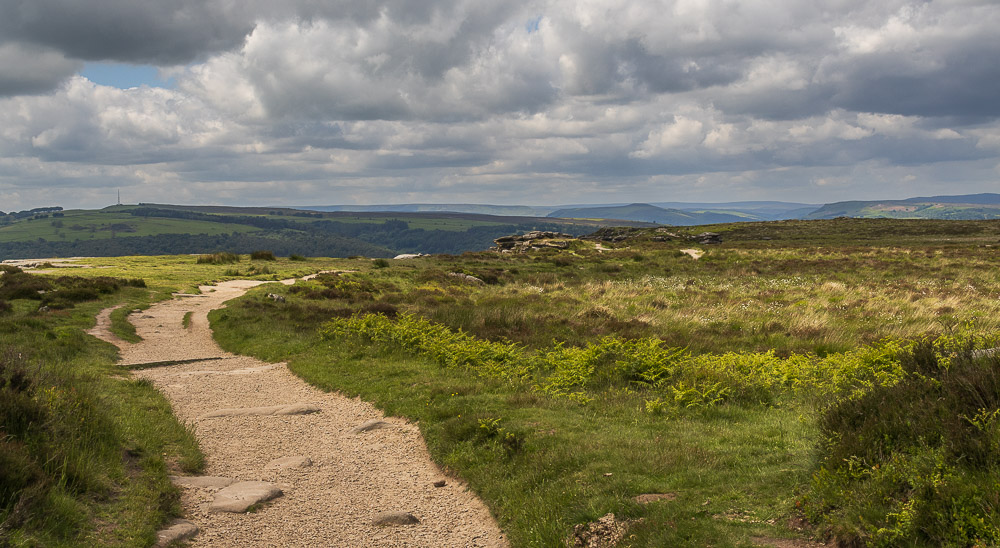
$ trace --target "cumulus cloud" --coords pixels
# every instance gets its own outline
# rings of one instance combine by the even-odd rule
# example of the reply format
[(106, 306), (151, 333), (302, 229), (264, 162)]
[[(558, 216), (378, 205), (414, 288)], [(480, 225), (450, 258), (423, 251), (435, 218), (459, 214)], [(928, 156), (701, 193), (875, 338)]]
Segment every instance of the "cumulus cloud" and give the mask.
[[(530, 201), (584, 194), (594, 200), (708, 199), (717, 196), (825, 201), (890, 190), (934, 193), (934, 178), (950, 170), (951, 191), (991, 191), (1000, 152), (1000, 64), (1000, 7), (988, 0), (914, 1), (727, 2), (711, 0), (617, 3), (606, 0), (509, 0), (485, 3), (468, 0), (261, 1), (187, 0), (161, 3), (99, 0), (83, 6), (63, 0), (14, 1), (0, 7), (0, 98), (0, 165), (0, 194), (25, 201), (25, 189), (80, 185), (128, 186), (146, 202), (172, 196), (259, 203), (295, 203), (351, 201)], [(177, 83), (173, 88), (114, 89), (73, 76), (85, 59), (157, 65)]]

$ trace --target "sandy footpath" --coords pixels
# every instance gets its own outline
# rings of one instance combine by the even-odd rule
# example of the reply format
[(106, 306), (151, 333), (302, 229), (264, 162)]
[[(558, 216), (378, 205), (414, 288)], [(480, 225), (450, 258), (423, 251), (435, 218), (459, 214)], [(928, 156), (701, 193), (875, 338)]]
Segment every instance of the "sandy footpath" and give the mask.
[[(109, 311), (102, 313), (92, 334), (120, 346), (123, 365), (200, 359), (192, 362), (135, 371), (135, 375), (149, 379), (168, 397), (179, 420), (192, 424), (206, 458), (205, 474), (243, 481), (273, 481), (284, 493), (252, 513), (221, 513), (208, 510), (220, 487), (183, 487), (184, 516), (201, 530), (190, 542), (192, 546), (250, 547), (255, 546), (442, 546), (507, 546), (506, 540), (483, 504), (456, 479), (444, 476), (430, 459), (417, 427), (397, 418), (387, 418), (367, 402), (317, 390), (289, 372), (284, 363), (272, 364), (222, 351), (211, 337), (206, 314), (261, 282), (235, 281), (201, 289), (202, 295), (180, 296), (129, 316), (143, 340), (135, 345), (123, 342), (108, 332)], [(318, 407), (319, 412), (299, 415), (247, 415), (240, 409), (305, 403)], [(420, 520), (417, 524), (380, 526), (372, 521), (387, 512), (406, 512)], [(375, 418), (386, 422), (379, 427), (359, 433), (351, 430)], [(203, 417), (223, 409), (237, 410), (232, 416)], [(192, 311), (191, 328), (182, 327), (184, 314)], [(306, 457), (278, 463), (273, 462), (284, 457)], [(433, 485), (445, 479), (443, 488)]]

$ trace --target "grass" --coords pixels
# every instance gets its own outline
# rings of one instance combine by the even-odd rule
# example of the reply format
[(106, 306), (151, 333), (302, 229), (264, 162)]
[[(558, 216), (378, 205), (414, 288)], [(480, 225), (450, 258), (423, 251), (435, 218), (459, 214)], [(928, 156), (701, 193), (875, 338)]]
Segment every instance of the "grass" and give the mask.
[[(902, 364), (904, 351), (924, 334), (996, 333), (997, 292), (994, 288), (996, 223), (843, 223), (843, 221), (723, 226), (727, 244), (700, 247), (707, 252), (699, 261), (677, 251), (692, 244), (683, 240), (655, 241), (656, 231), (641, 231), (616, 244), (576, 242), (566, 250), (540, 250), (518, 256), (477, 253), (396, 261), (380, 267), (355, 263), (359, 273), (324, 276), (281, 290), (288, 302), (280, 307), (253, 293), (210, 318), (224, 348), (283, 362), (312, 384), (369, 400), (385, 410), (418, 422), (435, 460), (464, 477), (486, 501), (516, 546), (560, 544), (576, 526), (607, 514), (644, 520), (631, 526), (623, 545), (751, 546), (756, 538), (794, 538), (803, 534), (787, 524), (811, 518), (811, 533), (851, 543), (878, 537), (912, 545), (963, 545), (974, 538), (899, 527), (899, 506), (868, 507), (863, 522), (844, 517), (854, 511), (843, 500), (870, 499), (885, 488), (858, 486), (832, 472), (826, 484), (815, 479), (825, 462), (823, 441), (848, 430), (823, 426), (831, 402), (847, 402), (893, 386), (909, 375)], [(952, 484), (971, 501), (963, 506), (967, 529), (989, 540), (989, 528), (973, 529), (990, 501), (968, 489), (971, 479)], [(643, 360), (597, 350), (618, 339), (652, 350)], [(675, 499), (641, 506), (632, 497), (644, 493), (671, 493)], [(364, 326), (349, 318), (357, 311), (397, 318)], [(899, 464), (895, 478), (932, 469)], [(435, 333), (440, 343), (416, 342), (420, 333)], [(998, 476), (989, 471), (970, 476), (988, 484)], [(450, 273), (472, 274), (487, 283), (477, 285)], [(654, 364), (671, 363), (660, 377)]]
[[(89, 302), (76, 303), (73, 308), (38, 314), (36, 301), (16, 299), (10, 312), (0, 319), (0, 409), (0, 419), (4, 436), (0, 444), (0, 543), (15, 546), (135, 546), (152, 544), (157, 527), (179, 512), (177, 491), (167, 479), (167, 474), (200, 471), (202, 459), (191, 433), (173, 417), (165, 399), (146, 381), (128, 379), (115, 364), (116, 349), (82, 333), (99, 309), (117, 302), (119, 295), (112, 293)], [(52, 282), (56, 288), (67, 282)]]
[[(116, 365), (117, 348), (84, 334), (99, 310), (121, 304), (112, 316), (116, 334), (136, 340), (134, 330), (125, 317), (132, 309), (142, 309), (176, 291), (197, 291), (198, 285), (222, 278), (226, 265), (197, 265), (193, 256), (108, 258), (92, 260), (94, 268), (62, 268), (54, 275), (18, 275), (16, 268), (4, 266), (0, 278), (0, 291), (9, 297), (0, 300), (0, 507), (0, 546), (150, 546), (159, 527), (180, 512), (178, 492), (167, 479), (168, 474), (196, 473), (204, 466), (193, 435), (173, 417), (168, 403), (149, 382), (130, 378), (126, 370)], [(313, 259), (306, 261), (275, 260), (267, 277), (302, 275), (341, 264), (336, 261)], [(46, 298), (59, 295), (66, 306), (39, 311)], [(123, 279), (117, 290), (99, 291), (110, 277)], [(139, 277), (148, 283), (146, 288), (126, 284)], [(95, 287), (92, 293), (77, 290)]]
[[(395, 349), (325, 341), (315, 332), (301, 330), (278, 308), (262, 310), (266, 303), (257, 296), (240, 307), (212, 312), (213, 325), (223, 346), (275, 360), (291, 356), (291, 369), (315, 385), (371, 401), (390, 414), (406, 416), (419, 424), (434, 458), (447, 468), (459, 472), (488, 503), (516, 546), (559, 545), (574, 524), (592, 521), (609, 512), (628, 517), (647, 517), (653, 525), (633, 530), (635, 546), (671, 544), (692, 535), (700, 541), (725, 544), (745, 543), (751, 536), (783, 534), (781, 528), (765, 522), (788, 515), (795, 486), (807, 481), (813, 426), (798, 419), (803, 409), (793, 406), (771, 409), (745, 409), (735, 406), (690, 413), (679, 421), (642, 413), (643, 395), (625, 392), (601, 394), (600, 400), (584, 405), (562, 398), (552, 398), (493, 379), (478, 377)], [(678, 500), (643, 507), (631, 500), (636, 494), (674, 492)], [(691, 517), (748, 514), (761, 517), (760, 523), (704, 519), (692, 524)], [(719, 498), (716, 490), (721, 483), (740, 485)], [(677, 529), (663, 529), (655, 525), (671, 521), (681, 524)], [(747, 459), (759, 463), (750, 470), (744, 466)], [(517, 441), (505, 442), (508, 432)]]
[[(223, 348), (289, 364), (294, 372), (319, 387), (357, 396), (418, 423), (434, 459), (481, 494), (515, 546), (559, 545), (580, 525), (612, 512), (633, 522), (620, 546), (754, 546), (755, 539), (830, 536), (846, 544), (956, 546), (995, 544), (996, 489), (1000, 468), (996, 461), (994, 409), (988, 400), (967, 409), (945, 396), (992, 389), (988, 375), (954, 357), (966, 336), (981, 346), (995, 345), (1000, 297), (995, 281), (1000, 223), (868, 220), (721, 224), (710, 229), (723, 234), (723, 245), (697, 245), (686, 239), (707, 227), (628, 231), (623, 241), (575, 241), (566, 249), (541, 249), (522, 254), (472, 253), (398, 261), (287, 259), (255, 263), (198, 264), (195, 257), (87, 259), (97, 268), (73, 270), (82, 277), (111, 276), (146, 279), (152, 301), (172, 291), (198, 291), (198, 284), (251, 274), (261, 280), (289, 278), (321, 270), (348, 271), (293, 285), (260, 287), (209, 318)], [(668, 493), (673, 499), (644, 505), (633, 499), (643, 493)], [(9, 315), (33, 312), (36, 301), (14, 300)], [(707, 252), (698, 261), (679, 251), (693, 246)], [(141, 300), (138, 289), (124, 289), (119, 299)], [(283, 304), (264, 297), (269, 291), (286, 297)], [(898, 435), (909, 430), (921, 433), (916, 441)], [(363, 326), (355, 314), (377, 315)], [(935, 341), (929, 357), (923, 340)]]
[(68, 210), (59, 218), (26, 219), (4, 226), (0, 226), (0, 243), (33, 241), (41, 238), (49, 241), (102, 239), (130, 236), (147, 236), (157, 234), (200, 234), (213, 235), (258, 232), (258, 228), (232, 223), (220, 223), (163, 218), (151, 218), (141, 219), (124, 212), (87, 211), (83, 210)]

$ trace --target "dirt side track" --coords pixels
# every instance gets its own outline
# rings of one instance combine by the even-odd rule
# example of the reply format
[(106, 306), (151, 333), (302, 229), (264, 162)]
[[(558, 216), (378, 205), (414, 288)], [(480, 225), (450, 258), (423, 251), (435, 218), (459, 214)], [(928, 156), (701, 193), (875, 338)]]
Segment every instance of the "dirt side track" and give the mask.
[[(206, 314), (262, 282), (234, 281), (201, 288), (201, 295), (178, 296), (129, 317), (143, 341), (136, 344), (125, 343), (109, 332), (109, 313), (102, 313), (91, 333), (120, 347), (122, 365), (174, 362), (184, 363), (143, 369), (133, 374), (150, 380), (168, 397), (179, 420), (192, 424), (206, 458), (205, 474), (241, 481), (275, 482), (284, 494), (247, 513), (213, 513), (209, 508), (219, 487), (183, 487), (184, 516), (200, 528), (190, 546), (236, 547), (267, 546), (507, 546), (506, 540), (483, 503), (454, 478), (446, 478), (430, 459), (417, 427), (399, 418), (387, 418), (366, 402), (318, 390), (291, 373), (283, 363), (272, 364), (222, 351), (212, 338)], [(246, 414), (243, 409), (310, 403), (320, 411), (307, 414)], [(405, 525), (374, 525), (374, 520), (388, 512), (404, 512), (416, 517), (420, 523)], [(353, 433), (354, 428), (374, 419), (385, 421), (380, 427)], [(203, 417), (224, 409), (237, 410), (226, 416)], [(186, 330), (182, 324), (186, 312), (192, 312), (191, 325)], [(303, 459), (275, 460), (303, 456), (312, 464), (302, 466)], [(446, 479), (444, 487), (433, 486)]]

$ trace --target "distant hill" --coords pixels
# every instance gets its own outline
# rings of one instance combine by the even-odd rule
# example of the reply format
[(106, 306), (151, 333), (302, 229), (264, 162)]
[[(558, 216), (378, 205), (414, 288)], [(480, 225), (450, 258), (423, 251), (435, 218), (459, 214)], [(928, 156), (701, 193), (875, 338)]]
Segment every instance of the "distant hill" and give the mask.
[(780, 220), (800, 218), (820, 208), (821, 204), (794, 203), (775, 201), (744, 201), (740, 202), (706, 203), (674, 202), (654, 202), (650, 204), (667, 209), (676, 209), (686, 211), (707, 211), (720, 212), (751, 217), (744, 220)]
[(1000, 219), (1000, 194), (985, 193), (969, 195), (918, 197), (901, 200), (863, 201), (847, 201), (828, 204), (805, 216), (806, 219), (827, 219), (839, 217), (874, 218), (937, 219), (971, 220), (984, 219)]
[[(580, 235), (611, 223), (585, 220), (569, 220), (541, 217), (505, 216), (442, 212), (317, 212), (278, 207), (186, 206), (149, 203), (136, 205), (119, 205), (97, 210), (62, 210), (58, 208), (0, 215), (0, 259), (82, 256), (152, 255), (224, 251), (247, 253), (257, 250), (269, 250), (278, 255), (390, 257), (400, 253), (457, 253), (486, 249), (500, 236), (536, 230), (550, 230)], [(646, 224), (632, 221), (625, 224), (639, 227)]]
[[(538, 217), (549, 216), (559, 210), (590, 208), (629, 207), (628, 203), (580, 204), (566, 204), (555, 206), (537, 205), (445, 204), (425, 204), (330, 205), (324, 206), (301, 206), (296, 209), (329, 212), (448, 212), (508, 216), (521, 216)], [(657, 202), (646, 204), (669, 210), (722, 213), (743, 217), (743, 220), (775, 220), (799, 218), (819, 208), (820, 204), (809, 204), (774, 201), (744, 201), (742, 202), (710, 203), (680, 202)]]
[(617, 220), (638, 221), (677, 226), (685, 226), (761, 220), (746, 214), (735, 214), (730, 212), (710, 211), (684, 211), (677, 209), (668, 209), (649, 204), (636, 203), (622, 206), (611, 206), (568, 208), (555, 211), (549, 214), (550, 218)]
[(327, 212), (444, 212), (507, 216), (543, 217), (559, 208), (546, 206), (499, 205), (481, 204), (375, 204), (373, 205), (342, 205), (320, 206), (303, 206), (296, 209)]

